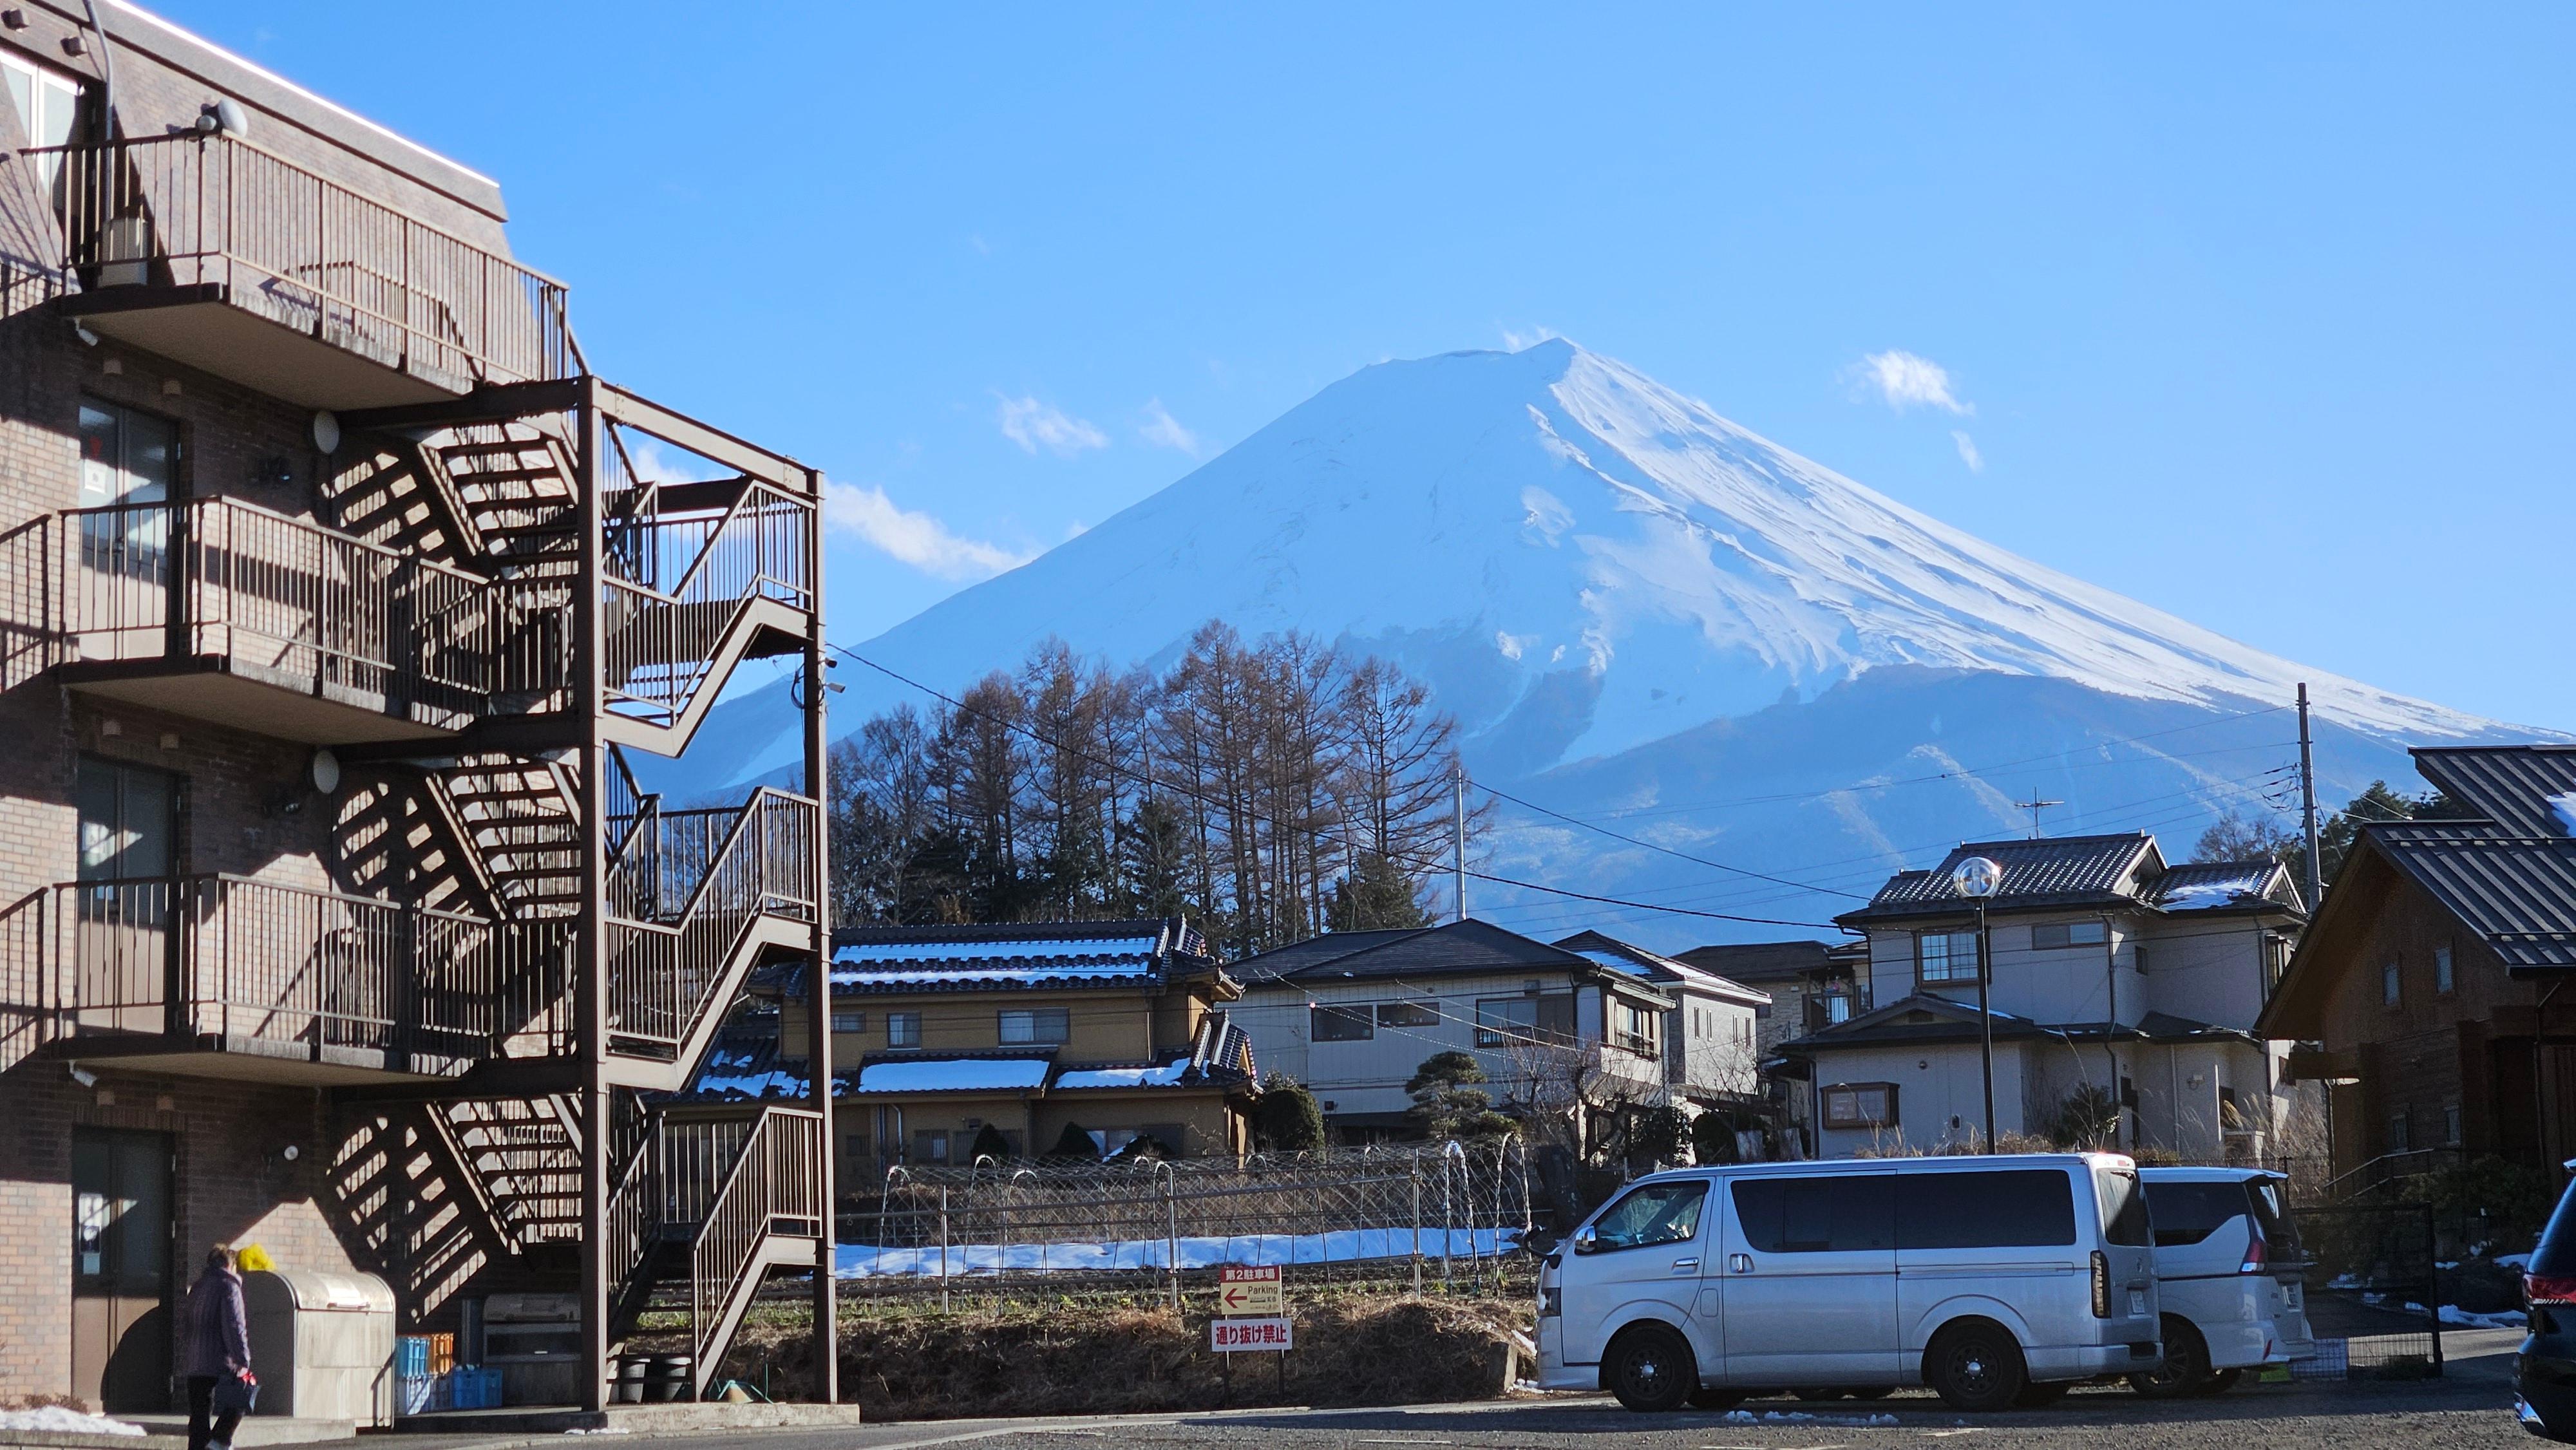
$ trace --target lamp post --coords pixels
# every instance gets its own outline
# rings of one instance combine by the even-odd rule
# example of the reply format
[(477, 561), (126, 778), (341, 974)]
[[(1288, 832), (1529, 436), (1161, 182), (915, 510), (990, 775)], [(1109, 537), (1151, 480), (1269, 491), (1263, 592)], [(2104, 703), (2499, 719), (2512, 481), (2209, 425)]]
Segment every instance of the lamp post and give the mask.
[(1995, 1150), (1994, 1062), (1992, 1040), (1992, 1019), (1988, 1001), (1990, 972), (1986, 910), (1989, 899), (1998, 892), (2003, 872), (1997, 863), (1986, 857), (1969, 857), (1955, 868), (1950, 881), (1955, 892), (1973, 903), (1976, 921), (1977, 1001), (1980, 1013), (1984, 1122), (1983, 1152), (1991, 1155)]

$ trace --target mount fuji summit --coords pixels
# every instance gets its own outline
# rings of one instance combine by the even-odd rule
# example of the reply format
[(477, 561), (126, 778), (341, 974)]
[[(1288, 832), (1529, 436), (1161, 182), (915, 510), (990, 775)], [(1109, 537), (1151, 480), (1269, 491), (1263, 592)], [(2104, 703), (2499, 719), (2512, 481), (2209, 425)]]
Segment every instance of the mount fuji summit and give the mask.
[[(1401, 663), (1460, 721), (1475, 778), (1589, 826), (1504, 804), (1484, 845), (1486, 870), (1683, 911), (1618, 909), (1497, 886), (1470, 888), (1475, 913), (1538, 936), (1595, 924), (1655, 945), (1814, 934), (1897, 867), (1922, 865), (1959, 840), (2028, 833), (2037, 799), (2048, 833), (2153, 829), (2176, 860), (2220, 811), (2277, 816), (2296, 799), (2294, 689), (2305, 680), (2314, 704), (2321, 809), (2379, 778), (2414, 784), (2403, 746), (2535, 735), (2292, 663), (1982, 542), (1752, 433), (1625, 365), (1558, 338), (1515, 352), (1467, 352), (1370, 366), (1331, 386), (1177, 482), (1019, 568), (962, 591), (859, 648), (869, 659), (951, 693), (991, 669), (1013, 667), (1049, 635), (1117, 664), (1168, 665), (1203, 621), (1222, 617), (1248, 638), (1292, 628)], [(796, 748), (756, 697), (727, 704), (710, 723), (744, 778), (787, 766)], [(846, 668), (835, 717), (847, 729), (907, 693), (875, 672)]]

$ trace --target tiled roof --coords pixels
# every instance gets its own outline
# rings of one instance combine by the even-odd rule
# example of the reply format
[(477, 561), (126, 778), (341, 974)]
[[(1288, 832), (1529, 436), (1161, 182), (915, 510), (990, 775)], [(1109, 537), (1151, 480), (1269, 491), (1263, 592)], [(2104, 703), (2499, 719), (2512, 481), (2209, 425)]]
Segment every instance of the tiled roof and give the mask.
[(1302, 969), (1418, 934), (1422, 929), (1383, 929), (1366, 931), (1326, 933), (1231, 964), (1230, 971), (1246, 984), (1279, 980)]
[[(1355, 934), (1378, 939), (1354, 951), (1315, 952), (1311, 941), (1247, 959), (1235, 969), (1248, 980), (1314, 983), (1353, 978), (1419, 978), (1515, 970), (1596, 972), (1595, 964), (1577, 955), (1472, 918), (1431, 928), (1399, 932)], [(1268, 965), (1284, 959), (1290, 963), (1284, 970)], [(1313, 941), (1334, 942), (1330, 936)]]
[[(1151, 985), (1176, 973), (1212, 970), (1204, 940), (1180, 918), (1100, 922), (1059, 922), (997, 926), (873, 927), (836, 932), (832, 979), (835, 993), (1085, 986), (1135, 987)], [(801, 972), (787, 982), (790, 991), (799, 989)]]
[[(1250, 1040), (1224, 1011), (1205, 1014), (1187, 1052), (1156, 1063), (1059, 1065), (1054, 1050), (908, 1053), (876, 1053), (834, 1072), (834, 1098), (950, 1092), (1023, 1092), (1042, 1097), (1059, 1091), (1204, 1086), (1245, 1089), (1258, 1081)], [(740, 1013), (725, 1025), (698, 1076), (677, 1100), (690, 1103), (802, 1101), (811, 1097), (805, 1059), (782, 1052), (778, 1012)]]
[(1931, 871), (1900, 871), (1887, 882), (1866, 906), (1836, 919), (1845, 925), (1879, 918), (1958, 913), (1970, 905), (1952, 889), (1951, 876), (1961, 862), (1977, 855), (1991, 859), (2003, 870), (2001, 888), (1988, 902), (1989, 908), (2022, 909), (2132, 900), (2121, 889), (2156, 852), (2153, 836), (2140, 833), (1965, 843), (1955, 848)]
[(2255, 861), (2186, 863), (2169, 868), (2150, 888), (2149, 901), (2160, 910), (2171, 913), (2210, 911), (2229, 909), (2265, 909), (2297, 902), (2296, 891), (2289, 886), (2286, 869), (2277, 861), (2269, 858)]
[(1678, 960), (1739, 982), (1754, 983), (1792, 979), (1803, 973), (1821, 969), (1828, 964), (1831, 945), (1821, 940), (1792, 941), (1698, 946), (1677, 954)]
[(1746, 1006), (1758, 1007), (1770, 1004), (1770, 994), (1700, 967), (1593, 931), (1587, 931), (1556, 941), (1555, 947), (1573, 952), (1604, 967), (1661, 984), (1685, 987), (1725, 998)]

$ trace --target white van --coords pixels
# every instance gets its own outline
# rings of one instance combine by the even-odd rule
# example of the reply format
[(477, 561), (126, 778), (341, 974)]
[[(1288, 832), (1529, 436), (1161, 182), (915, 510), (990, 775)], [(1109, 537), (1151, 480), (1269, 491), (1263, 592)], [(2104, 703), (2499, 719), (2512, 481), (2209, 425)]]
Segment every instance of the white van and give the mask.
[(1594, 1213), (1542, 1267), (1538, 1327), (1543, 1388), (1611, 1390), (1630, 1410), (1730, 1407), (1756, 1386), (1875, 1395), (1903, 1385), (1930, 1385), (1954, 1408), (1982, 1411), (2052, 1402), (2075, 1382), (2152, 1368), (2161, 1360), (2148, 1209), (2134, 1164), (2127, 1156), (2067, 1153), (1761, 1164), (1666, 1172), (1639, 1180)]
[(2141, 1394), (2161, 1398), (2218, 1393), (2235, 1384), (2245, 1369), (2315, 1358), (2316, 1348), (2304, 1311), (2303, 1256), (2288, 1205), (2285, 1176), (2274, 1171), (2236, 1168), (2148, 1168), (2141, 1173), (2150, 1208), (2165, 1357), (2160, 1368), (2131, 1375), (2130, 1382)]

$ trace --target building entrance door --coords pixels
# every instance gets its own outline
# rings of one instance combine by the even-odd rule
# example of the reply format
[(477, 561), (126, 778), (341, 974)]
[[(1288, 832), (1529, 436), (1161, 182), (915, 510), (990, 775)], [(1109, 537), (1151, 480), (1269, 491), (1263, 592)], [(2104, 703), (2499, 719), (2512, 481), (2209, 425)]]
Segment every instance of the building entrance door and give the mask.
[(173, 1144), (166, 1133), (75, 1128), (72, 1147), (73, 1225), (73, 1393), (111, 1412), (151, 1412), (169, 1409), (172, 1399)]
[(79, 894), (75, 975), (78, 1029), (160, 1033), (169, 1026), (178, 940), (171, 934), (179, 778), (163, 771), (85, 756), (79, 760), (76, 780)]

